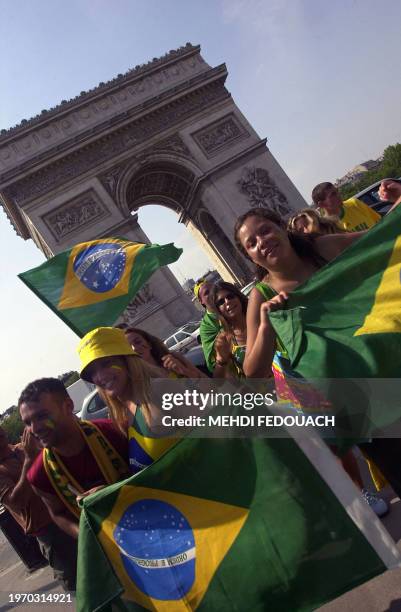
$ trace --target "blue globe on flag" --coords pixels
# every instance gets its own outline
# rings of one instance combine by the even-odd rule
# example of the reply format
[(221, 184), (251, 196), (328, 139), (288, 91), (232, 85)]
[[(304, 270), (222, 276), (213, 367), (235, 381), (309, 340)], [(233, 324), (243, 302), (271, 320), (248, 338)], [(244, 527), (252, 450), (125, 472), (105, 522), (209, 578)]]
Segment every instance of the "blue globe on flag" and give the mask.
[(115, 541), (120, 551), (122, 562), (127, 573), (137, 588), (150, 597), (162, 600), (179, 600), (189, 592), (195, 580), (195, 559), (196, 555), (193, 531), (188, 521), (179, 510), (170, 504), (159, 500), (149, 499), (144, 499), (130, 505), (125, 511), (113, 533)]
[(119, 282), (123, 275), (126, 264), (126, 254), (124, 249), (120, 244), (106, 243), (102, 243), (87, 247), (76, 256), (73, 265), (74, 273), (79, 279), (88, 289), (97, 293), (103, 293), (112, 290)]

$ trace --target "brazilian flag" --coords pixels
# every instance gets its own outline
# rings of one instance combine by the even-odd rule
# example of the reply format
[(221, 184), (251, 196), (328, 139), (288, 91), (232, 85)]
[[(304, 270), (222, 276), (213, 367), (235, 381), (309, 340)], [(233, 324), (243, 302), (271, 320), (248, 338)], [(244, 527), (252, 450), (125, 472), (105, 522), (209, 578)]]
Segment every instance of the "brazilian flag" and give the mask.
[(131, 242), (118, 238), (104, 238), (78, 244), (71, 249), (55, 256), (40, 266), (18, 275), (22, 281), (43, 301), (72, 329), (80, 336), (97, 327), (113, 325), (132, 299), (155, 271), (162, 266), (175, 262), (183, 252), (172, 244), (162, 245), (151, 245)]
[[(182, 439), (153, 464), (128, 480), (110, 486), (84, 500), (80, 523), (78, 562), (77, 612), (105, 611), (109, 610), (175, 612), (192, 610), (254, 612), (264, 611), (289, 612), (312, 610), (398, 563), (398, 554), (393, 542), (366, 504), (357, 498), (357, 491), (325, 444), (318, 437), (303, 441), (303, 447), (292, 439)], [(308, 454), (314, 462), (320, 464), (320, 474), (313, 466)], [(331, 490), (331, 480), (337, 490)]]
[(338, 379), (329, 384), (321, 383), (327, 390), (327, 397), (335, 403), (341, 403), (347, 412), (354, 412), (356, 403), (369, 419), (369, 431), (387, 427), (401, 418), (399, 383), (401, 376), (401, 207), (400, 205), (339, 256), (316, 273), (302, 286), (290, 294), (286, 309), (270, 313), (270, 320), (287, 352), (293, 370), (304, 378), (319, 384), (318, 379)]

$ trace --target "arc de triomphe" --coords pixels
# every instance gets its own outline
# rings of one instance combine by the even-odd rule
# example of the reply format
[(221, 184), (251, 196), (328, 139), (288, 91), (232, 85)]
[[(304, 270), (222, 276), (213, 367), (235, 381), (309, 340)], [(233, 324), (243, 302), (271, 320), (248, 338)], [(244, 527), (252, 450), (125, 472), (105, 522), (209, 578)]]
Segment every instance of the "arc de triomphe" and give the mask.
[[(140, 226), (135, 211), (148, 204), (160, 204), (176, 211), (178, 220), (186, 225), (225, 279), (244, 283), (251, 279), (251, 268), (233, 245), (233, 228), (236, 218), (252, 206), (272, 207), (284, 215), (306, 205), (300, 194), (266, 147), (266, 140), (261, 140), (235, 104), (225, 86), (227, 71), (225, 64), (211, 68), (200, 55), (200, 46), (188, 45), (135, 68), (74, 98), (0, 133), (0, 192), (4, 208), (18, 235), (25, 239), (32, 239), (48, 258), (82, 241), (108, 236), (123, 236), (138, 242), (149, 242)], [(194, 307), (171, 272), (165, 268), (156, 273), (123, 315), (126, 320), (162, 337), (194, 316)]]

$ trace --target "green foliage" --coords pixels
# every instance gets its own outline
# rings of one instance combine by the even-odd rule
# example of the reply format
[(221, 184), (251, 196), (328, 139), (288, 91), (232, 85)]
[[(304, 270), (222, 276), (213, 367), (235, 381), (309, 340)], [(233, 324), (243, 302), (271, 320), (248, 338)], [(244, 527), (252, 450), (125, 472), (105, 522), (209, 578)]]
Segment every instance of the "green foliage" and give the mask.
[(381, 165), (381, 171), (385, 173), (385, 176), (396, 178), (400, 177), (401, 171), (401, 144), (397, 143), (396, 145), (392, 145), (386, 148), (383, 155), (383, 161)]
[(71, 371), (61, 375), (58, 377), (64, 384), (67, 387), (71, 385), (75, 382), (79, 380), (79, 373), (75, 371)]
[(15, 411), (16, 407), (17, 406), (13, 405), (12, 406), (5, 410), (2, 414), (0, 418), (5, 418), (3, 417), (8, 416), (10, 415)]
[(21, 419), (17, 406), (12, 406), (6, 411), (2, 421), (1, 426), (6, 432), (8, 436), (10, 443), (15, 444), (19, 442), (22, 433), (24, 429), (24, 425)]
[(383, 161), (377, 169), (364, 173), (362, 177), (355, 182), (343, 186), (339, 188), (339, 192), (344, 200), (354, 195), (360, 191), (368, 187), (372, 184), (380, 180), (388, 177), (397, 178), (401, 176), (401, 143), (396, 143), (395, 145), (391, 145), (386, 148), (383, 154)]

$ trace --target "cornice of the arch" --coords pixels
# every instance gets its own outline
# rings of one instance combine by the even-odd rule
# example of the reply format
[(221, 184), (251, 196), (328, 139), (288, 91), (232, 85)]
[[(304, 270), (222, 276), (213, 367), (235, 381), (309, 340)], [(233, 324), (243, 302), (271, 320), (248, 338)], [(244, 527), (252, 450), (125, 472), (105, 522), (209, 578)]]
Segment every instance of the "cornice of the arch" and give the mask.
[[(207, 80), (191, 84), (192, 90), (188, 91), (189, 83), (184, 83), (182, 91), (170, 89), (166, 99), (158, 99), (156, 108), (135, 108), (132, 117), (124, 115), (121, 125), (110, 130), (110, 124), (95, 133), (90, 132), (90, 137), (83, 142), (70, 141), (60, 149), (54, 148), (43, 157), (41, 153), (28, 162), (22, 164), (0, 175), (1, 193), (8, 203), (7, 212), (13, 218), (12, 203), (19, 208), (48, 193), (60, 190), (66, 185), (98, 172), (100, 168), (112, 164), (114, 159), (120, 157), (120, 165), (125, 163), (122, 158), (127, 155), (130, 149), (145, 145), (151, 138), (162, 137), (167, 128), (179, 130), (183, 122), (205, 111), (208, 106), (219, 103), (230, 97), (229, 92), (223, 87), (227, 72), (224, 66), (208, 72)], [(110, 183), (116, 185), (116, 178), (111, 176)], [(154, 145), (148, 145), (148, 149), (153, 149)]]

